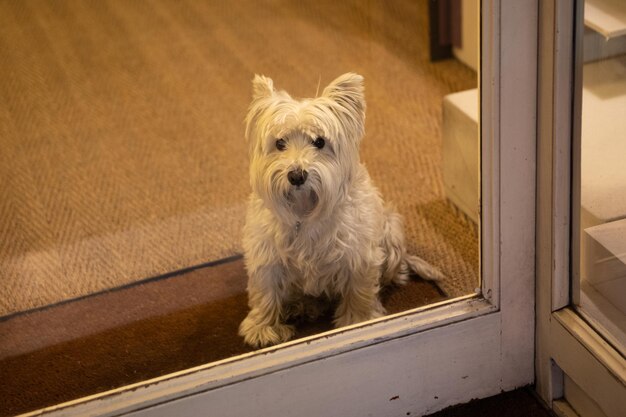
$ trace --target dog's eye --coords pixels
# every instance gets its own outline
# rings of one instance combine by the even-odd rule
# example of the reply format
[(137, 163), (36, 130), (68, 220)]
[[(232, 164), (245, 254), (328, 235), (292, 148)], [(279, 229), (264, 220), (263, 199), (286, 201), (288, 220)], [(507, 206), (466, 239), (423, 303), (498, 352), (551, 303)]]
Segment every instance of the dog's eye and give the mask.
[(322, 149), (325, 145), (325, 139), (321, 137), (317, 137), (313, 143), (313, 145), (319, 149)]
[(280, 151), (284, 151), (286, 148), (287, 143), (286, 142), (284, 139), (278, 139), (275, 144), (276, 148)]

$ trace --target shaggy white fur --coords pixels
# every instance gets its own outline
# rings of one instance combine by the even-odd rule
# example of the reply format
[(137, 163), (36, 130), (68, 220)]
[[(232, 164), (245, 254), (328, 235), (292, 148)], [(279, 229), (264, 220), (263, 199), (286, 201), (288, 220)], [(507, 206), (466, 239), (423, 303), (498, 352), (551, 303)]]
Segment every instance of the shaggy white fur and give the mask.
[(253, 81), (254, 94), (246, 120), (246, 137), (249, 142), (251, 193), (248, 208), (243, 242), (245, 263), (249, 277), (248, 290), (250, 312), (240, 325), (239, 332), (248, 344), (257, 347), (284, 342), (293, 336), (294, 328), (286, 323), (289, 315), (307, 308), (297, 305), (307, 298), (324, 296), (338, 301), (333, 323), (338, 327), (352, 324), (382, 316), (385, 311), (379, 299), (379, 291), (382, 285), (406, 283), (410, 268), (426, 279), (440, 279), (441, 274), (422, 259), (406, 254), (402, 218), (391, 206), (385, 205), (359, 158), (359, 145), (364, 133), (365, 109), (363, 78), (355, 73), (346, 73), (329, 84), (318, 98), (296, 100), (284, 91), (276, 91), (270, 78), (256, 75)]

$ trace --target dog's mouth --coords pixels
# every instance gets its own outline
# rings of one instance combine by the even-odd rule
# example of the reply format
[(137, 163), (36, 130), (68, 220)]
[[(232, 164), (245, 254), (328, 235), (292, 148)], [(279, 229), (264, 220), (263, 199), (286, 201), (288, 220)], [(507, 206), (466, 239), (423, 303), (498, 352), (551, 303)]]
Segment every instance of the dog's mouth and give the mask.
[(299, 186), (291, 188), (286, 196), (287, 201), (288, 201), (293, 212), (299, 216), (305, 216), (310, 214), (317, 206), (319, 199), (317, 194), (313, 189), (306, 187)]

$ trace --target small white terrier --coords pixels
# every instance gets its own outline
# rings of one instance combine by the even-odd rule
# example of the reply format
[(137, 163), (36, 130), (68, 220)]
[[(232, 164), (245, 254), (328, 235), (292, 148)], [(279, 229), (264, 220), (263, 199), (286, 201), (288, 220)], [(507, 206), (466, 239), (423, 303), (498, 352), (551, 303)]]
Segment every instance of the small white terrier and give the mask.
[(402, 284), (408, 280), (409, 267), (425, 279), (440, 279), (440, 273), (422, 259), (406, 254), (402, 218), (392, 207), (385, 205), (359, 157), (359, 145), (364, 133), (365, 109), (363, 78), (355, 73), (346, 73), (329, 84), (319, 98), (295, 100), (287, 92), (274, 90), (272, 79), (256, 75), (253, 81), (253, 98), (246, 120), (246, 137), (249, 142), (251, 194), (248, 206), (243, 242), (245, 263), (249, 277), (247, 288), (250, 312), (240, 325), (239, 333), (249, 345), (257, 347), (275, 344), (289, 340), (294, 335), (294, 328), (286, 323), (289, 316), (304, 309), (302, 304), (306, 298), (325, 296), (338, 302), (334, 317), (335, 326), (340, 327), (380, 317), (386, 313), (378, 297), (381, 286), (393, 283)]

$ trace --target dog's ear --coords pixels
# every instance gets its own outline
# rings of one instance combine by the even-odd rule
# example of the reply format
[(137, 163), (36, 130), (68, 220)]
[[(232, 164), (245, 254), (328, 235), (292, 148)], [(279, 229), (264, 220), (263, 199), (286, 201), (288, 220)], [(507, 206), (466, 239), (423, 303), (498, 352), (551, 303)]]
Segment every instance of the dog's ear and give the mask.
[(364, 92), (363, 77), (355, 73), (347, 73), (340, 76), (330, 83), (324, 90), (322, 95), (334, 101), (346, 109), (359, 114), (364, 114), (365, 108)]
[(267, 105), (267, 100), (263, 100), (274, 96), (275, 92), (272, 79), (269, 78), (262, 75), (255, 74), (253, 81), (252, 79), (253, 95), (252, 93), (253, 98), (251, 103), (245, 120), (246, 126), (245, 136), (247, 140), (250, 140), (256, 127), (258, 119)]
[(255, 100), (272, 96), (274, 93), (273, 81), (269, 78), (262, 75), (255, 74), (255, 76), (252, 82), (253, 88), (253, 100)]
[(330, 83), (323, 91), (322, 97), (333, 102), (333, 110), (344, 126), (347, 132), (351, 132), (351, 136), (355, 139), (358, 144), (362, 138), (364, 133), (365, 111), (366, 107), (364, 93), (363, 77), (355, 73), (347, 73), (340, 76)]

